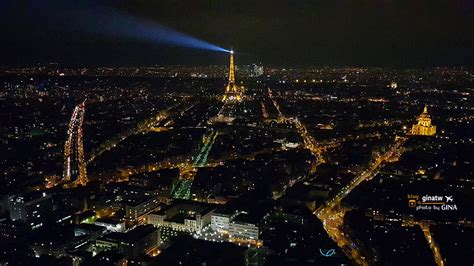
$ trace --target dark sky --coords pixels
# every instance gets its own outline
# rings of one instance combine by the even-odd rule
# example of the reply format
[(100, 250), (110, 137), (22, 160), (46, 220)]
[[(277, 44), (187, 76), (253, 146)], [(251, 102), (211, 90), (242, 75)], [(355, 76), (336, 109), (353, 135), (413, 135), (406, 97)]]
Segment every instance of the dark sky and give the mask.
[[(147, 19), (226, 48), (232, 46), (238, 52), (237, 61), (241, 63), (261, 62), (265, 65), (283, 66), (334, 65), (415, 67), (460, 65), (474, 66), (474, 0), (468, 0), (253, 0), (170, 0), (148, 1), (142, 0), (126, 1), (82, 1), (92, 10), (99, 5), (111, 7), (121, 13)], [(0, 64), (11, 65), (56, 62), (69, 65), (114, 65), (195, 64), (200, 65), (221, 63), (225, 54), (166, 46), (144, 40), (130, 40), (126, 38), (105, 36), (73, 30), (69, 27), (83, 10), (78, 12), (77, 1), (23, 0), (0, 0), (2, 37), (0, 44)], [(61, 15), (69, 18), (52, 24), (50, 19)], [(90, 12), (83, 16), (94, 22), (94, 14)], [(54, 2), (63, 2), (58, 7)], [(117, 30), (122, 26), (117, 22)]]

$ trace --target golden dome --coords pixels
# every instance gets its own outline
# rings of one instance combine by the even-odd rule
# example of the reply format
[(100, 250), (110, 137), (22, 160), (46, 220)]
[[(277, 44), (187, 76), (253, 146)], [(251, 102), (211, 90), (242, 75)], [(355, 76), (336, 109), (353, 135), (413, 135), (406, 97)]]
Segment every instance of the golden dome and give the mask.
[(412, 135), (427, 135), (431, 136), (436, 134), (436, 126), (432, 125), (430, 116), (428, 113), (427, 105), (425, 105), (422, 114), (419, 115), (417, 124), (413, 125), (412, 130)]

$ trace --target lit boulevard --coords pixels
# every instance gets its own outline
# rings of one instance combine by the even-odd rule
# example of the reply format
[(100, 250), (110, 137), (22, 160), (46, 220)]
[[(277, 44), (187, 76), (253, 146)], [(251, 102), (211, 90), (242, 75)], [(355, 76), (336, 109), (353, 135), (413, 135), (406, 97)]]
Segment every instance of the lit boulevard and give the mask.
[[(83, 130), (82, 128), (84, 119), (85, 107), (85, 101), (75, 107), (68, 126), (67, 138), (65, 142), (64, 151), (64, 169), (62, 182), (65, 185), (70, 186), (85, 185), (88, 181), (86, 168), (84, 155), (83, 140)], [(75, 176), (75, 180), (70, 180), (74, 174)], [(54, 187), (54, 184), (50, 185)]]
[(431, 232), (430, 229), (430, 224), (429, 224), (425, 222), (418, 222), (418, 224), (421, 228), (431, 250), (432, 250), (437, 266), (442, 266), (446, 265), (441, 255), (440, 249), (433, 237)]
[[(191, 109), (194, 105), (184, 106), (177, 104), (163, 111), (159, 112), (153, 116), (146, 119), (140, 122), (134, 127), (124, 132), (120, 133), (99, 146), (100, 147), (92, 152), (86, 164), (90, 164), (95, 158), (99, 156), (103, 153), (115, 147), (120, 143), (129, 137), (138, 134), (143, 134), (152, 131), (161, 131), (168, 130), (171, 123), (172, 125), (172, 120), (167, 121), (166, 120), (167, 119), (173, 116), (181, 114)], [(165, 120), (167, 124), (160, 127), (160, 122), (164, 122)]]
[(371, 179), (378, 174), (379, 170), (384, 162), (390, 162), (398, 160), (403, 152), (403, 144), (408, 140), (404, 137), (397, 137), (391, 148), (383, 155), (375, 158), (368, 168), (358, 175), (348, 184), (341, 189), (339, 191), (333, 198), (326, 202), (313, 213), (322, 221), (327, 232), (330, 236), (347, 255), (353, 259), (353, 261), (360, 265), (369, 265), (369, 261), (367, 259), (358, 248), (358, 245), (349, 238), (348, 234), (343, 231), (342, 227), (346, 210), (341, 205), (341, 201), (355, 188), (363, 182)]
[(209, 130), (208, 133), (203, 136), (202, 142), (195, 156), (193, 156), (192, 164), (180, 167), (180, 173), (179, 182), (174, 192), (172, 193), (174, 198), (183, 199), (191, 199), (191, 190), (192, 182), (196, 173), (196, 167), (204, 167), (208, 166), (208, 159), (209, 153), (218, 135), (218, 132), (213, 130)]

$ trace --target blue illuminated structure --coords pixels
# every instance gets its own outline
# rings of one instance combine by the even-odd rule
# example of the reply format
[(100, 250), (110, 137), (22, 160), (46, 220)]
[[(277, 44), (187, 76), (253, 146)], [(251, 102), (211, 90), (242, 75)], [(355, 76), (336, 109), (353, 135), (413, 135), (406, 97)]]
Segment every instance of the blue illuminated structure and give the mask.
[(320, 254), (325, 257), (329, 257), (334, 256), (336, 252), (335, 251), (334, 249), (325, 250), (319, 249)]

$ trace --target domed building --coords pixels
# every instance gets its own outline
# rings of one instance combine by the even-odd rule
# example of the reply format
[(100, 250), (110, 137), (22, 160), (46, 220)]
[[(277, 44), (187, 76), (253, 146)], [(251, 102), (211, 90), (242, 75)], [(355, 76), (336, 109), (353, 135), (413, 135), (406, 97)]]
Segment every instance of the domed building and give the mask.
[(418, 118), (417, 120), (418, 120), (417, 124), (413, 125), (412, 127), (411, 134), (413, 135), (434, 136), (436, 133), (436, 126), (431, 124), (431, 119), (429, 114), (428, 113), (427, 106), (425, 105), (423, 112)]

